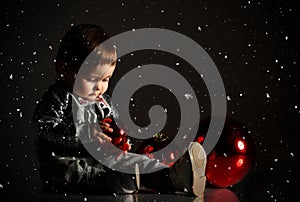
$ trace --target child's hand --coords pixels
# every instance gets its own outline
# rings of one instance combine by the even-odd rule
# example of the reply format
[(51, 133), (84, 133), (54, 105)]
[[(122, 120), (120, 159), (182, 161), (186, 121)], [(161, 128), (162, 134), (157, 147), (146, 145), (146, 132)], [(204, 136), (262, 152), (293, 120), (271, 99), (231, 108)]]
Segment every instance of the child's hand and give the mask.
[(111, 128), (110, 122), (111, 124), (112, 120), (111, 118), (106, 118), (102, 120), (99, 122), (100, 127), (103, 131), (103, 133), (107, 133), (109, 134), (113, 133), (113, 128)]
[[(100, 127), (103, 132), (109, 139), (110, 137), (110, 142), (117, 147), (125, 152), (126, 152), (131, 149), (131, 145), (130, 145), (128, 137), (123, 130), (116, 127), (112, 119), (108, 117), (104, 119), (99, 122)], [(110, 127), (113, 125), (115, 128)]]
[(95, 124), (93, 128), (93, 136), (100, 144), (104, 144), (106, 142), (111, 142), (112, 140), (112, 138), (108, 136), (108, 135), (103, 132), (105, 132), (104, 130), (100, 128), (98, 124)]

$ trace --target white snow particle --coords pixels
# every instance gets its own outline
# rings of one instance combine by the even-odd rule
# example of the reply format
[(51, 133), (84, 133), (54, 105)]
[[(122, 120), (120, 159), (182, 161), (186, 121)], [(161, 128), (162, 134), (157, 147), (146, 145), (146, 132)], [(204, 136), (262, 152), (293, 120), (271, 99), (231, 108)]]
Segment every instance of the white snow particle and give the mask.
[(36, 55), (38, 53), (35, 51), (31, 53), (33, 54), (31, 55)]
[(184, 97), (188, 100), (193, 98), (192, 94), (187, 93), (183, 95), (186, 96)]
[(84, 201), (87, 201), (87, 197), (84, 197)]
[(230, 101), (231, 101), (230, 95), (229, 97), (227, 94), (227, 100)]
[(13, 79), (13, 75), (12, 73), (9, 77), (12, 81)]
[(202, 31), (202, 29), (199, 25), (198, 27), (198, 31)]
[(50, 45), (47, 47), (51, 50), (53, 50), (53, 47)]
[(266, 97), (269, 98), (270, 98), (270, 94), (268, 93), (266, 93)]

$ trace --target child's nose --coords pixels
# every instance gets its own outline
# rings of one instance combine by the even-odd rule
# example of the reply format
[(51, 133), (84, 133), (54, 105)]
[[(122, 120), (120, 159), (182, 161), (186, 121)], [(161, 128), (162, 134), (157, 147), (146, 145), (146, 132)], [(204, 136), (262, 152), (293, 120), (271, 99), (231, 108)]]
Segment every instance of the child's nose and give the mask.
[(96, 90), (99, 91), (101, 91), (102, 87), (102, 86), (101, 82), (97, 82), (96, 86)]

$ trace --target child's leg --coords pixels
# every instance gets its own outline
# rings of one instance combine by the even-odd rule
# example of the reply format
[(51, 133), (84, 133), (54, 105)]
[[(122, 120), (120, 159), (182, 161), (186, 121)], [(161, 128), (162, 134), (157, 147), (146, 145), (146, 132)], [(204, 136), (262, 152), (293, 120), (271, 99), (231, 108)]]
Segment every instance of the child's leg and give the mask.
[(136, 178), (139, 178), (140, 183), (137, 182), (138, 189), (140, 186), (144, 189), (156, 191), (160, 192), (164, 192), (164, 193), (173, 191), (172, 184), (169, 175), (169, 167), (161, 163), (156, 159), (150, 158), (145, 155), (141, 155), (133, 153), (125, 153), (127, 154), (122, 154), (116, 158), (117, 157), (111, 156), (100, 160), (105, 164), (103, 165), (109, 165), (109, 167), (116, 170), (122, 168), (128, 171), (133, 172), (133, 168), (135, 170)]
[(58, 193), (75, 193), (108, 194), (119, 194), (132, 193), (136, 192), (138, 188), (136, 181), (136, 176), (132, 174), (127, 174), (119, 172), (114, 171), (104, 166), (98, 162), (91, 158), (84, 158), (62, 157), (58, 157), (56, 156), (44, 161), (42, 159), (40, 162), (40, 172), (45, 190)]
[(133, 193), (139, 189), (139, 177), (142, 185), (149, 189), (153, 189), (162, 192), (174, 192), (179, 191), (198, 196), (202, 196), (205, 186), (205, 176), (206, 156), (204, 151), (200, 144), (196, 143), (192, 143), (187, 153), (181, 158), (170, 168), (160, 163), (155, 159), (148, 158), (148, 157), (130, 153), (123, 155), (118, 158), (112, 157), (106, 159), (107, 163), (114, 163), (113, 166), (127, 166), (130, 170), (133, 166), (139, 168), (139, 172), (144, 173), (144, 171), (154, 170), (155, 172), (140, 175), (118, 172), (104, 166), (92, 158), (52, 157), (51, 162), (45, 162), (41, 161), (41, 171), (45, 185), (53, 191), (58, 192), (67, 192), (84, 193), (88, 192), (98, 194), (116, 194)]
[[(138, 165), (139, 169), (141, 173), (149, 173), (140, 175), (141, 185), (148, 189), (156, 190), (160, 192), (180, 192), (190, 194), (196, 196), (202, 196), (205, 188), (206, 180), (205, 174), (206, 162), (206, 154), (203, 148), (200, 144), (196, 142), (192, 142), (189, 146), (188, 151), (170, 168), (160, 163), (155, 159), (148, 158), (147, 156), (143, 156), (131, 153), (128, 153), (119, 157), (118, 160), (112, 159), (109, 160), (115, 163), (112, 167), (127, 166), (130, 170), (130, 166), (134, 166)], [(156, 172), (148, 172), (152, 170)]]

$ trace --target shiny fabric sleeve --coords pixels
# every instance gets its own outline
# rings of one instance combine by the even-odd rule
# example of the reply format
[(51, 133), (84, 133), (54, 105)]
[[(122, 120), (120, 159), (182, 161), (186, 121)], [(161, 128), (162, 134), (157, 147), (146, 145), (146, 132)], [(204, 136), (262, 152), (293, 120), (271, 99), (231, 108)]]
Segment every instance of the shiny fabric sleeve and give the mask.
[(62, 153), (69, 152), (74, 153), (72, 152), (80, 150), (84, 151), (83, 145), (81, 143), (79, 139), (76, 135), (76, 127), (75, 129), (72, 113), (72, 100), (71, 94), (64, 91), (54, 91), (48, 90), (40, 100), (36, 108), (34, 115), (33, 120), (37, 128), (40, 141), (47, 143), (49, 147), (55, 149), (54, 153), (55, 152)]

